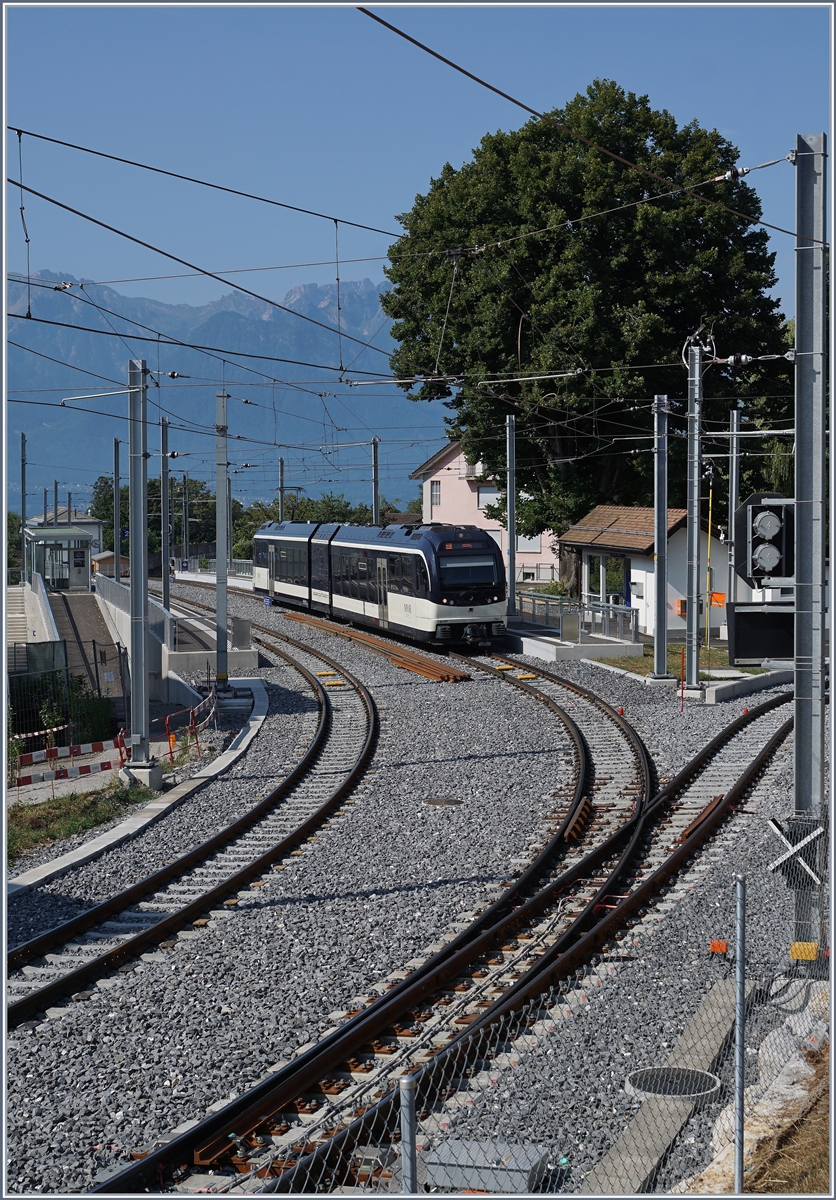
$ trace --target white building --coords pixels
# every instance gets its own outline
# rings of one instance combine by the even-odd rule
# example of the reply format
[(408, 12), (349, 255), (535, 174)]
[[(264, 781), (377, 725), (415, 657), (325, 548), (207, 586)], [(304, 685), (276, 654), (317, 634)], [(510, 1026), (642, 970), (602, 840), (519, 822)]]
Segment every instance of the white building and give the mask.
[[(573, 551), (580, 556), (580, 587), (583, 599), (628, 605), (639, 610), (639, 632), (653, 636), (655, 627), (654, 509), (641, 507), (600, 505), (559, 537), (560, 551)], [(718, 637), (726, 622), (728, 563), (727, 545), (714, 534), (709, 543), (708, 528), (705, 523), (700, 533), (701, 627), (705, 628), (705, 599), (709, 596), (709, 616), (711, 636)], [(686, 509), (668, 509), (668, 540), (667, 587), (668, 633), (684, 636), (686, 625), (684, 611), (686, 592)], [(740, 600), (751, 600), (755, 594), (739, 579), (736, 596)]]

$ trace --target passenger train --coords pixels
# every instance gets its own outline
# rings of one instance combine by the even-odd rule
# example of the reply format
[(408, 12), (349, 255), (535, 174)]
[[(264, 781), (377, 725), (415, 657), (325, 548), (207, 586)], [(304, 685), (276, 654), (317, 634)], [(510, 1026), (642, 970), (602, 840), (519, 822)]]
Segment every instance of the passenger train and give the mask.
[(263, 524), (253, 537), (253, 592), (302, 609), (401, 634), (415, 640), (437, 644), (461, 642), (483, 646), (505, 635), (506, 590), (505, 573), (500, 549), (488, 533), (473, 526), (430, 525), (374, 527), (289, 521)]

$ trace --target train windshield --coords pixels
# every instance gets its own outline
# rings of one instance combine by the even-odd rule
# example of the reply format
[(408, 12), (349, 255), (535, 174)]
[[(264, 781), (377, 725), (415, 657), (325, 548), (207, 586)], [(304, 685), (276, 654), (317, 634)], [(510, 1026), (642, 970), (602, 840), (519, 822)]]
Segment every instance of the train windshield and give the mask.
[(440, 577), (442, 589), (448, 590), (477, 585), (485, 585), (492, 586), (498, 583), (496, 559), (489, 555), (456, 555), (456, 556), (439, 556)]

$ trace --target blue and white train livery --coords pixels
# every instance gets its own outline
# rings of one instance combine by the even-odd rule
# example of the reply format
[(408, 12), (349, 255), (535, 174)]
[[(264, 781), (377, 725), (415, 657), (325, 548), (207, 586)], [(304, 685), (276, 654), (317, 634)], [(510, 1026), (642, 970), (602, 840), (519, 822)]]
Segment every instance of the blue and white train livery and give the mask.
[(473, 526), (431, 525), (374, 527), (288, 521), (264, 524), (254, 535), (254, 592), (302, 609), (393, 632), (424, 642), (441, 643), (456, 641), (485, 645), (505, 634), (506, 592), (505, 573), (500, 549), (488, 533)]

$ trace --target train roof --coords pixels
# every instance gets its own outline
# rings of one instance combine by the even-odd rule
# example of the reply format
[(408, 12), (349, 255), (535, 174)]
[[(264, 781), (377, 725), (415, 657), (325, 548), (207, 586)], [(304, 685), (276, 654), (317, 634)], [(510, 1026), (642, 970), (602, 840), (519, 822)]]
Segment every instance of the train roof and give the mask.
[(487, 548), (497, 547), (495, 541), (487, 531), (473, 525), (458, 525), (434, 523), (417, 526), (409, 525), (367, 526), (332, 523), (315, 523), (287, 521), (280, 523), (272, 522), (262, 525), (256, 532), (255, 536), (272, 536), (296, 540), (307, 540), (314, 536), (316, 541), (330, 540), (332, 544), (417, 546), (422, 543), (429, 548), (437, 549), (446, 543), (478, 540)]

